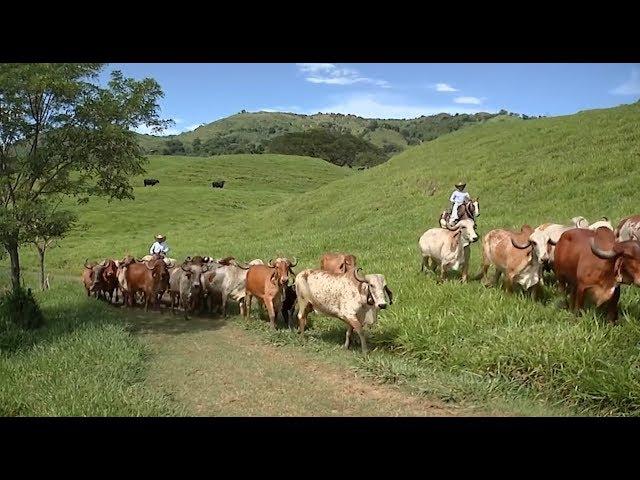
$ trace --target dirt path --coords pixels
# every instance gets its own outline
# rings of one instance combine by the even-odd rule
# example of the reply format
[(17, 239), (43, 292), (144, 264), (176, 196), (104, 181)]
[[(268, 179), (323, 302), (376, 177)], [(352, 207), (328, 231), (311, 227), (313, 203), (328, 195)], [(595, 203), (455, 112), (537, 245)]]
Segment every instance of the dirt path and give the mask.
[(376, 385), (359, 377), (351, 370), (316, 359), (294, 346), (273, 346), (262, 341), (256, 334), (221, 319), (194, 318), (186, 322), (179, 316), (134, 314), (135, 329), (143, 340), (149, 344), (154, 354), (148, 382), (185, 406), (192, 415), (215, 416), (445, 416), (470, 414), (459, 409), (404, 392), (394, 386)]

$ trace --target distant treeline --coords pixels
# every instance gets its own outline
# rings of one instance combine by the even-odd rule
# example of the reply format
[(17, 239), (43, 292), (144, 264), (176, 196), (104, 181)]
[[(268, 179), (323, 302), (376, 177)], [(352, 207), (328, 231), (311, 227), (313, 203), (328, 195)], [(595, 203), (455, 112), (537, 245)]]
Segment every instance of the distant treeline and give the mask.
[(402, 151), (409, 146), (417, 145), (462, 128), (467, 125), (488, 120), (498, 115), (505, 115), (526, 120), (536, 117), (501, 110), (498, 114), (487, 113), (465, 114), (448, 114), (444, 113), (407, 120), (392, 119), (380, 120), (337, 114), (308, 116), (291, 114), (247, 113), (243, 112), (207, 125), (196, 131), (201, 134), (193, 140), (193, 134), (182, 134), (147, 147), (147, 153), (170, 155), (186, 155), (205, 156), (225, 154), (248, 154), (273, 153), (307, 155), (322, 158), (338, 165), (369, 166), (384, 162), (391, 156)]

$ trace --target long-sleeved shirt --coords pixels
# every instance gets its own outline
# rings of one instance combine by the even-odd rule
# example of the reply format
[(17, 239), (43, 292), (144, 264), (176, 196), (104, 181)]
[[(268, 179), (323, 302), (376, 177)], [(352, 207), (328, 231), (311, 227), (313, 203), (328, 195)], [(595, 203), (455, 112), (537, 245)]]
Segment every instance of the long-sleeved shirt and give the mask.
[(464, 203), (465, 199), (469, 198), (469, 193), (467, 192), (462, 192), (458, 190), (455, 190), (452, 194), (449, 201), (459, 205), (460, 204)]
[(156, 242), (158, 241), (154, 242), (150, 249), (150, 254), (152, 255), (158, 253), (166, 253), (170, 250), (166, 242)]

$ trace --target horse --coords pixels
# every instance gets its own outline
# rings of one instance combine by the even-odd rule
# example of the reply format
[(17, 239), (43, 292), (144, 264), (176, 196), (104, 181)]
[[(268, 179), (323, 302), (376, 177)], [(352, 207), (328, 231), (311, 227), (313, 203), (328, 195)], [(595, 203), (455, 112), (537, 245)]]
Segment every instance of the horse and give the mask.
[[(479, 201), (479, 196), (474, 199), (467, 200), (462, 204), (458, 206), (458, 217), (454, 225), (459, 221), (463, 219), (471, 219), (475, 222), (476, 217), (480, 216)], [(449, 222), (451, 215), (450, 211), (444, 210), (439, 219), (439, 223), (442, 228), (446, 228), (446, 226)]]

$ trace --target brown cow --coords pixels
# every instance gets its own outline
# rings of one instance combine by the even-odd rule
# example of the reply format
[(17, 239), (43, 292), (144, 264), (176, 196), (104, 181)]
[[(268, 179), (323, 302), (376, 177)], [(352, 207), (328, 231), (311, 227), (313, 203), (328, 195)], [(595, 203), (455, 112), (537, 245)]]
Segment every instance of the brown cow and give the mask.
[(249, 319), (251, 306), (252, 296), (258, 297), (263, 303), (267, 309), (272, 330), (276, 328), (275, 321), (278, 313), (280, 309), (282, 300), (284, 296), (284, 291), (289, 279), (289, 273), (295, 275), (291, 268), (297, 265), (297, 260), (294, 258), (295, 263), (291, 263), (287, 258), (277, 258), (275, 263), (270, 260), (268, 265), (253, 265), (248, 269), (245, 282), (245, 318)]
[(332, 273), (338, 274), (343, 273), (356, 267), (356, 258), (354, 255), (345, 253), (326, 253), (321, 257), (320, 264), (320, 269)]
[(610, 322), (615, 322), (618, 317), (618, 302), (620, 294), (620, 283), (640, 285), (640, 242), (633, 240), (617, 242), (614, 234), (608, 227), (601, 227), (594, 231), (585, 229), (573, 229), (563, 233), (556, 245), (554, 263), (553, 267), (560, 285), (570, 293), (570, 308), (575, 312), (583, 308), (585, 295), (589, 295), (597, 307), (607, 304), (607, 317)]
[(88, 263), (88, 257), (84, 264), (84, 269), (81, 278), (88, 297), (93, 293), (94, 277), (94, 268), (97, 264), (96, 262)]
[(540, 281), (542, 277), (542, 266), (537, 257), (536, 252), (530, 239), (533, 230), (531, 226), (525, 224), (519, 232), (500, 229), (491, 230), (482, 238), (483, 250), (482, 269), (478, 277), (486, 278), (488, 270), (492, 264), (495, 268), (494, 284), (498, 282), (501, 275), (505, 273), (505, 287), (508, 292), (513, 292), (513, 282), (520, 284), (525, 291), (531, 290), (531, 296), (535, 298), (540, 294)]
[(160, 298), (164, 292), (169, 288), (169, 272), (166, 263), (160, 259), (156, 259), (149, 262), (132, 263), (126, 268), (125, 275), (128, 291), (128, 296), (129, 306), (133, 307), (133, 301), (137, 292), (144, 292), (145, 300), (145, 311), (148, 310), (149, 303), (153, 300), (155, 305), (159, 308)]
[(117, 276), (118, 268), (115, 261), (111, 259), (107, 259), (94, 268), (94, 282), (93, 289), (99, 297), (107, 299), (107, 292), (109, 295), (109, 301), (112, 302), (115, 296), (117, 302), (118, 281)]

